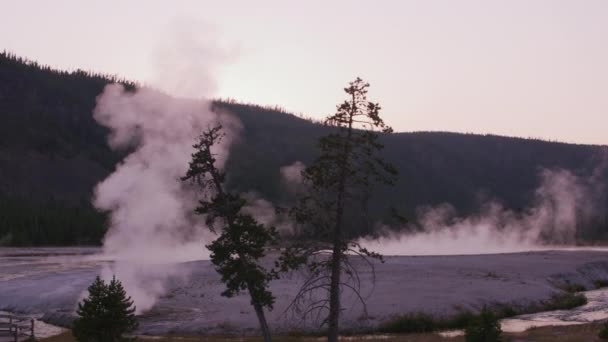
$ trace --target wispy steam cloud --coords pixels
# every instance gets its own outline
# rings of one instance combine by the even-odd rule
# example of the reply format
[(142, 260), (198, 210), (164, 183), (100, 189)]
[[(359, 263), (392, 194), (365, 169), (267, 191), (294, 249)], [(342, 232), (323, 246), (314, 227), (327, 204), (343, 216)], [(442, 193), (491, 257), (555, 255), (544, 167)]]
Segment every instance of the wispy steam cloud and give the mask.
[(301, 161), (297, 161), (289, 165), (284, 166), (280, 168), (280, 172), (284, 183), (291, 187), (298, 186), (303, 182), (302, 173), (305, 168), (305, 166)]
[(369, 248), (387, 255), (431, 255), (499, 253), (535, 250), (574, 244), (576, 231), (591, 219), (597, 209), (597, 199), (604, 186), (594, 178), (581, 178), (566, 170), (543, 170), (540, 175), (541, 183), (535, 193), (534, 201), (529, 208), (517, 212), (507, 209), (495, 200), (484, 205), (479, 213), (465, 217), (458, 216), (453, 206), (446, 204), (431, 208), (423, 208), (419, 210), (416, 226), (409, 229), (421, 231), (416, 233), (388, 233), (378, 239), (361, 239), (362, 243)]
[(232, 46), (223, 46), (217, 38), (221, 34), (213, 25), (187, 17), (179, 17), (172, 21), (171, 29), (155, 51), (153, 57), (157, 75), (152, 81), (155, 86), (175, 96), (191, 98), (208, 98), (215, 93), (218, 87), (217, 81), (218, 73), (222, 67), (236, 60), (239, 53), (238, 47)]

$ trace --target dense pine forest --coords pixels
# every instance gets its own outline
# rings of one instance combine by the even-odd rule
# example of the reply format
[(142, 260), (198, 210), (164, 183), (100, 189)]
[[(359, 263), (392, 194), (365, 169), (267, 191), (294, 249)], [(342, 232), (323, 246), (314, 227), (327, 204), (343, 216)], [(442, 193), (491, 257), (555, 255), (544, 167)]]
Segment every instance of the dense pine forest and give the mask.
[[(90, 200), (95, 185), (110, 173), (126, 152), (111, 151), (106, 144), (107, 130), (96, 124), (92, 116), (96, 97), (107, 83), (118, 82), (133, 90), (138, 85), (125, 80), (78, 70), (73, 72), (59, 71), (3, 52), (0, 56), (0, 245), (57, 245), (98, 244), (103, 236), (107, 217), (91, 207)], [(385, 158), (397, 166), (401, 175), (395, 187), (379, 190), (371, 207), (373, 216), (380, 219), (384, 214), (379, 211), (381, 201), (400, 203), (397, 209), (407, 217), (415, 217), (416, 207), (449, 202), (462, 214), (474, 212), (479, 206), (480, 195), (500, 200), (506, 207), (517, 210), (528, 205), (539, 182), (538, 173), (543, 168), (564, 168), (581, 175), (589, 175), (599, 163), (601, 146), (579, 145), (499, 136), (434, 132), (396, 133), (383, 138)], [(328, 131), (323, 125), (301, 118), (278, 109), (218, 100), (214, 102), (214, 108), (230, 111), (241, 120), (243, 127), (240, 138), (233, 147), (227, 166), (230, 187), (243, 191), (251, 191), (278, 205), (288, 204), (292, 198), (280, 176), (280, 168), (298, 161), (309, 164), (315, 156), (317, 138)], [(591, 226), (582, 238), (589, 239), (604, 238), (605, 221), (600, 221)], [(358, 235), (370, 233), (354, 227), (351, 233)]]

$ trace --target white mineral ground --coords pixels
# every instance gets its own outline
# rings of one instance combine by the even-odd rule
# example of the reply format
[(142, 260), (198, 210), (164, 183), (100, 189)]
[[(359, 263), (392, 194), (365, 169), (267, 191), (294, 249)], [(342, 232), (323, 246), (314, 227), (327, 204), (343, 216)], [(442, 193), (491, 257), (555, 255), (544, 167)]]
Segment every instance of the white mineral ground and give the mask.
[[(344, 297), (343, 328), (375, 326), (400, 314), (423, 311), (435, 315), (449, 315), (461, 308), (477, 309), (486, 304), (504, 303), (521, 304), (547, 299), (557, 292), (556, 283), (569, 282), (592, 288), (595, 280), (608, 280), (608, 252), (600, 250), (541, 251), (505, 254), (430, 256), (401, 256), (387, 257), (385, 264), (377, 264), (375, 288), (365, 287), (362, 292), (366, 296), (368, 316), (364, 315), (361, 306), (347, 292)], [(77, 302), (104, 264), (112, 263), (97, 257), (97, 249), (75, 248), (18, 249), (0, 248), (0, 310), (45, 316), (44, 321), (61, 325), (74, 310)], [(209, 261), (202, 260), (168, 265), (147, 265), (162, 270), (169, 267), (192, 275), (171, 279), (164, 294), (152, 309), (140, 316), (140, 327), (138, 333), (150, 335), (176, 334), (180, 335), (242, 333), (257, 334), (257, 321), (246, 294), (231, 299), (220, 296), (223, 286)], [(543, 325), (537, 320), (583, 322), (605, 318), (608, 307), (608, 295), (605, 290), (587, 292), (591, 303), (581, 309), (526, 317), (503, 321), (504, 330), (514, 331), (523, 329), (526, 325)], [(274, 331), (284, 332), (315, 327), (315, 322), (304, 320), (286, 309), (298, 288), (301, 278), (297, 273), (272, 283), (272, 290), (276, 297), (275, 309), (267, 314)], [(367, 268), (361, 268), (363, 284), (370, 284), (371, 274)]]

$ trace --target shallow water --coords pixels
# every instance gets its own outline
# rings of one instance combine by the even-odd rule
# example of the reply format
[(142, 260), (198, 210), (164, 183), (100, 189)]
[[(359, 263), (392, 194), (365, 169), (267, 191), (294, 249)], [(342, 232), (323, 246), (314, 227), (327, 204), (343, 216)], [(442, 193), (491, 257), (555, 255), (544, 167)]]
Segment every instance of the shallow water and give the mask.
[(558, 310), (518, 316), (501, 321), (501, 326), (504, 332), (521, 332), (533, 327), (583, 324), (603, 320), (608, 318), (608, 288), (601, 289), (583, 292), (589, 302), (583, 306), (569, 310)]

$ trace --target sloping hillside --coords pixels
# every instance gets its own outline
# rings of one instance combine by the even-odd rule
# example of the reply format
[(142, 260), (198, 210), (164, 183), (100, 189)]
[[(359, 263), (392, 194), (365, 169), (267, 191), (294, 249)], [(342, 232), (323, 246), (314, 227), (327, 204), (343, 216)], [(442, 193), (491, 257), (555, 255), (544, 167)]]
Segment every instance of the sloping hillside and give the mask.
[[(107, 130), (96, 124), (92, 117), (96, 97), (107, 83), (119, 81), (132, 89), (136, 84), (80, 71), (68, 73), (37, 65), (4, 53), (0, 55), (0, 244), (65, 244), (98, 242), (103, 233), (104, 225), (103, 215), (96, 213), (88, 203), (94, 185), (110, 173), (114, 166), (123, 156), (109, 149), (105, 140)], [(475, 210), (480, 193), (502, 200), (507, 207), (516, 209), (526, 206), (538, 182), (538, 173), (541, 168), (565, 168), (580, 174), (589, 174), (598, 163), (599, 146), (577, 145), (507, 137), (431, 132), (393, 134), (384, 138), (386, 158), (394, 163), (400, 171), (400, 180), (394, 188), (382, 189), (372, 204), (374, 213), (379, 217), (381, 204), (393, 202), (408, 216), (412, 216), (416, 207), (448, 202), (464, 213)], [(315, 156), (317, 138), (327, 132), (327, 128), (287, 113), (256, 106), (222, 102), (215, 105), (234, 113), (243, 123), (242, 136), (234, 147), (228, 165), (231, 185), (239, 190), (254, 191), (273, 202), (288, 203), (290, 197), (279, 177), (281, 167), (297, 161), (310, 162)]]

